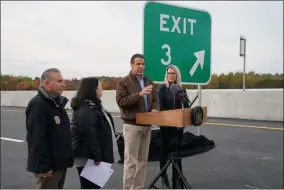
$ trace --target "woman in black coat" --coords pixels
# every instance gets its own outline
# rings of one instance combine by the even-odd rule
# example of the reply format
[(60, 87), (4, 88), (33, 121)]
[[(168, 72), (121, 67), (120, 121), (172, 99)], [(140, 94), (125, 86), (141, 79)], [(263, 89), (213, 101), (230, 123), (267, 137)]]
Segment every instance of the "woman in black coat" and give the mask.
[(115, 131), (113, 119), (111, 115), (105, 110), (103, 108), (101, 104), (102, 89), (98, 79), (94, 77), (89, 77), (82, 80), (81, 84), (76, 96), (72, 99), (71, 104), (72, 110), (73, 108), (73, 113), (71, 122), (73, 135), (72, 140), (74, 159), (74, 166), (77, 168), (80, 180), (81, 188), (84, 189), (97, 189), (101, 188), (97, 185), (80, 176), (81, 173), (88, 159), (92, 159), (95, 165), (99, 165), (101, 161), (102, 162), (112, 163), (116, 162), (120, 160), (117, 144), (115, 136)]
[[(169, 65), (166, 70), (165, 83), (160, 86), (158, 90), (160, 105), (160, 109), (161, 111), (166, 110), (181, 109), (182, 108), (181, 101), (181, 97), (178, 95), (174, 96), (173, 92), (169, 89), (172, 84), (178, 84), (181, 88), (181, 76), (180, 71), (176, 66), (172, 65)], [(178, 137), (180, 142), (181, 141), (183, 134), (183, 129), (179, 129), (175, 127), (160, 126), (162, 144), (160, 162), (160, 169), (162, 170), (168, 159), (171, 152), (172, 151), (174, 151), (173, 143), (172, 143), (174, 139)], [(170, 188), (169, 180), (166, 172), (164, 172), (161, 177), (162, 181), (162, 188)], [(186, 102), (183, 104), (184, 108), (188, 108), (190, 103)], [(181, 160), (178, 164), (181, 170)], [(187, 95), (185, 90), (183, 89), (184, 94)], [(179, 183), (177, 180), (176, 184), (178, 187)], [(175, 172), (177, 171), (172, 171)]]

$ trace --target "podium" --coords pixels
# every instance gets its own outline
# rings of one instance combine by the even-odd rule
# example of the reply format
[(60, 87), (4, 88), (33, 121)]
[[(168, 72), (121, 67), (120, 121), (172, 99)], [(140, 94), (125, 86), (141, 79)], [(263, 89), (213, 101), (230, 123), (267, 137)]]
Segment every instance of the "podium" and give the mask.
[[(207, 107), (201, 107), (197, 106), (193, 108), (187, 108), (170, 110), (154, 112), (138, 113), (136, 115), (136, 123), (149, 125), (166, 126), (181, 128), (194, 125), (194, 126), (198, 126), (207, 121)], [(175, 151), (171, 153), (169, 160), (167, 162), (163, 168), (153, 180), (147, 189), (156, 188), (155, 184), (162, 174), (167, 169), (170, 164), (172, 164), (175, 171), (172, 178), (173, 184), (173, 189), (183, 189), (184, 186), (187, 189), (192, 189), (191, 185), (187, 181), (185, 177), (182, 173), (181, 158), (179, 155), (179, 139), (177, 136), (174, 142), (175, 142)], [(179, 167), (176, 161), (181, 162)]]
[[(136, 116), (136, 123), (141, 124), (153, 125), (164, 126), (176, 127), (180, 127), (193, 126), (191, 117), (192, 113), (192, 112), (194, 108), (185, 108), (183, 109), (178, 109), (162, 111), (155, 112), (137, 113)], [(207, 122), (207, 107), (205, 106), (206, 107), (201, 107), (203, 111), (203, 118), (202, 123)]]

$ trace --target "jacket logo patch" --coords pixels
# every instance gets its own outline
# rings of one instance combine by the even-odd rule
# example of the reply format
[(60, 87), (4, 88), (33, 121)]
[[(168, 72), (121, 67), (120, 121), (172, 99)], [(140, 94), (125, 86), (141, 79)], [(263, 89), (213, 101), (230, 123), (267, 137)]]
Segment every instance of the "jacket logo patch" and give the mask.
[(60, 124), (60, 118), (57, 116), (55, 116), (54, 119), (56, 124)]

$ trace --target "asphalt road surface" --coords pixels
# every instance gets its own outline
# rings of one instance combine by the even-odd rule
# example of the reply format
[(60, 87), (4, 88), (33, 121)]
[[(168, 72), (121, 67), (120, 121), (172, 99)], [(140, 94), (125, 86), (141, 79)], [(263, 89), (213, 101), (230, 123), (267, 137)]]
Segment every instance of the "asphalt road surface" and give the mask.
[[(212, 188), (224, 189), (283, 188), (283, 122), (275, 122), (253, 121), (225, 119), (209, 119), (208, 123), (201, 126), (201, 134), (216, 142), (216, 148), (209, 152), (196, 156), (183, 159), (183, 170), (186, 178), (193, 188), (198, 189), (214, 189)], [(27, 150), (25, 141), (25, 120), (24, 109), (20, 108), (13, 108), (1, 107), (1, 188), (12, 189), (22, 189), (35, 188), (33, 175), (26, 171)], [(122, 184), (123, 164), (113, 164), (114, 172), (104, 188), (107, 189), (122, 189)], [(64, 188), (72, 189), (76, 189), (80, 188), (77, 172), (74, 168), (70, 168), (68, 171)], [(159, 171), (159, 162), (149, 162), (146, 183), (146, 189), (154, 177)], [(122, 122), (117, 113), (113, 114), (117, 130), (122, 130)], [(196, 128), (189, 128), (186, 130), (196, 134)], [(155, 184), (160, 188), (160, 180)], [(171, 174), (171, 168), (167, 173)]]

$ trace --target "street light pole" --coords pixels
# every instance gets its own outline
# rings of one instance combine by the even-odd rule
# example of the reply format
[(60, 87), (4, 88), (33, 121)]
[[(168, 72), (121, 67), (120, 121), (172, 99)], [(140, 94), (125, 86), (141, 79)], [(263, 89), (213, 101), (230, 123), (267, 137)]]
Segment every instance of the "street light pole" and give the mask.
[(246, 84), (246, 55), (242, 56), (244, 57), (244, 59), (243, 63), (244, 61), (243, 66), (243, 91), (245, 91), (246, 87), (245, 82)]
[(241, 34), (240, 39), (240, 56), (243, 57), (244, 57), (243, 66), (243, 91), (245, 91), (246, 85), (245, 87), (246, 76), (245, 78), (246, 74), (245, 70), (246, 68), (246, 43), (247, 39), (243, 36)]

